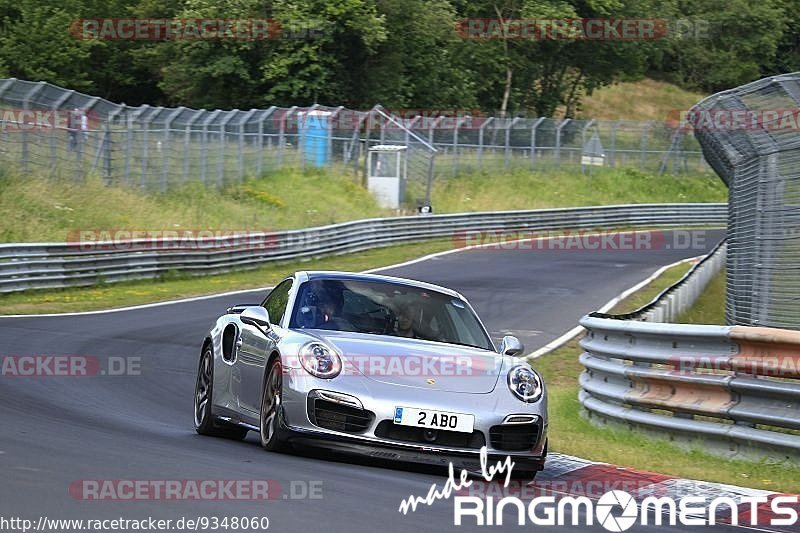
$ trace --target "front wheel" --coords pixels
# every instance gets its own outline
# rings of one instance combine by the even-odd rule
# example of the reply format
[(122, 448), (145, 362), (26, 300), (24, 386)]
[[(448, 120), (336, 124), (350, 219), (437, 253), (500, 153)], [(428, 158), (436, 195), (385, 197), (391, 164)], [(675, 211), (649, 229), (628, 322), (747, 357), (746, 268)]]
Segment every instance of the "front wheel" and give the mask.
[(261, 444), (263, 448), (269, 451), (284, 451), (288, 448), (282, 426), (282, 366), (280, 358), (276, 358), (271, 364), (265, 377), (263, 389), (260, 416), (260, 426)]
[(197, 433), (202, 435), (213, 436), (242, 440), (247, 434), (249, 430), (236, 426), (219, 424), (215, 421), (212, 410), (214, 368), (214, 360), (212, 347), (207, 345), (201, 356), (197, 376), (194, 400), (194, 426)]
[(535, 479), (539, 471), (537, 470), (520, 470), (514, 469), (512, 472), (512, 478), (525, 483), (532, 483)]

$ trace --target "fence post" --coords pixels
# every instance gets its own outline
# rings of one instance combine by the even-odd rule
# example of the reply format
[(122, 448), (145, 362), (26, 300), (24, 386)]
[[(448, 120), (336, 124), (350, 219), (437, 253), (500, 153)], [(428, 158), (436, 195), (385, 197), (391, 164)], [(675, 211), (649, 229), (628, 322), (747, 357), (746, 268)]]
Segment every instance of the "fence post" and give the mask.
[(566, 118), (560, 122), (556, 129), (555, 149), (556, 151), (555, 155), (556, 159), (556, 164), (557, 168), (560, 168), (561, 154), (561, 132), (564, 126), (566, 126), (572, 119)]
[(307, 127), (310, 114), (316, 110), (319, 106), (319, 104), (313, 104), (310, 108), (306, 108), (304, 112), (302, 112), (302, 120), (301, 117), (301, 112), (298, 112), (298, 145), (297, 147), (301, 170), (305, 170), (306, 160), (305, 141), (306, 143)]
[[(168, 115), (164, 125), (163, 139), (161, 148), (162, 156), (161, 190), (165, 192), (167, 188), (169, 159), (168, 157), (171, 132), (171, 127), (173, 120), (185, 110), (185, 107), (179, 107)], [(187, 153), (183, 155), (187, 158)]]
[[(90, 148), (89, 144), (90, 134), (93, 139), (97, 136), (97, 132), (94, 132), (88, 128), (89, 123), (88, 118), (88, 114), (94, 106), (100, 99), (99, 97), (93, 97), (81, 108), (81, 124), (78, 125), (79, 129), (79, 151), (81, 162), (83, 162), (83, 156)], [(100, 156), (101, 146), (99, 143), (92, 160), (92, 164), (89, 173), (93, 173), (97, 166)], [(81, 172), (84, 178), (87, 173), (82, 163), (80, 168)], [(85, 118), (87, 129), (83, 130), (83, 122)]]
[(645, 171), (647, 153), (646, 153), (648, 141), (648, 135), (649, 123), (644, 123), (644, 129), (641, 136), (641, 154), (640, 169)]
[(278, 163), (277, 167), (280, 168), (282, 167), (283, 163), (285, 144), (285, 133), (288, 120), (290, 116), (294, 113), (298, 106), (292, 106), (283, 116), (280, 124), (278, 140)]
[(485, 129), (491, 122), (495, 120), (495, 117), (491, 117), (485, 120), (479, 129), (479, 138), (478, 155), (479, 169), (482, 173), (483, 169), (483, 161), (484, 139), (484, 133)]
[(416, 115), (408, 124), (406, 127), (405, 136), (405, 143), (406, 149), (409, 154), (411, 149), (410, 142), (410, 135), (414, 126), (419, 119), (423, 118), (419, 115)]
[(208, 115), (202, 124), (201, 158), (201, 180), (204, 185), (208, 184), (206, 179), (208, 162), (208, 152), (207, 148), (208, 140), (208, 127), (212, 120), (215, 120), (218, 115), (223, 111), (220, 110), (215, 110)]
[(257, 161), (257, 177), (261, 178), (263, 171), (263, 159), (264, 145), (263, 141), (264, 135), (264, 123), (272, 114), (277, 108), (274, 106), (270, 106), (262, 115), (258, 122), (258, 147), (259, 153)]
[(327, 155), (327, 160), (329, 168), (333, 168), (333, 163), (334, 149), (333, 151), (334, 127), (335, 121), (337, 120), (339, 115), (344, 108), (344, 106), (339, 106), (332, 112), (328, 119), (328, 132)]
[(239, 121), (239, 132), (238, 153), (239, 175), (239, 181), (243, 181), (245, 172), (244, 154), (245, 136), (244, 126), (251, 118), (255, 114), (260, 110), (253, 108)]
[(510, 164), (511, 150), (511, 140), (510, 136), (511, 130), (516, 123), (522, 118), (520, 117), (514, 117), (511, 121), (506, 128), (505, 143), (505, 148), (504, 167), (508, 168)]
[(143, 128), (142, 145), (142, 154), (141, 169), (140, 184), (142, 189), (147, 189), (146, 177), (148, 161), (149, 141), (149, 130), (150, 124), (149, 120), (143, 120), (142, 123)]
[(457, 117), (456, 118), (453, 135), (452, 147), (453, 151), (452, 170), (452, 175), (454, 178), (457, 174), (458, 168), (458, 136), (459, 128), (465, 117)]
[[(586, 144), (586, 133), (589, 127), (593, 125), (595, 121), (592, 119), (587, 122), (582, 129), (581, 134), (581, 173), (585, 175), (585, 166), (583, 163), (583, 151)], [(590, 165), (590, 176), (592, 173), (592, 169), (593, 165)]]
[[(24, 123), (17, 126), (22, 128), (21, 168), (23, 173), (27, 173), (29, 169), (29, 158), (30, 160), (29, 149), (28, 128)], [(44, 88), (44, 82), (37, 82), (33, 88), (22, 96), (23, 108), (26, 112), (30, 110), (30, 103), (33, 96)]]
[(531, 140), (530, 145), (531, 153), (530, 164), (530, 168), (533, 169), (535, 165), (536, 153), (536, 133), (539, 126), (545, 119), (545, 117), (538, 117), (534, 122), (531, 128)]
[(428, 163), (428, 178), (426, 188), (426, 192), (425, 201), (426, 205), (431, 206), (431, 198), (432, 184), (434, 172), (434, 163), (435, 153), (431, 154)]
[(192, 158), (191, 142), (192, 128), (197, 119), (207, 112), (204, 110), (196, 110), (190, 119), (185, 122), (184, 131), (184, 143), (182, 171), (182, 182), (185, 183), (188, 181), (189, 163)]
[[(111, 184), (111, 124), (116, 117), (123, 111), (123, 106), (118, 107), (107, 116), (102, 129), (102, 139), (97, 148), (90, 172), (93, 173), (98, 166), (101, 155), (103, 159), (102, 168), (102, 175), (107, 186)], [(95, 133), (101, 133), (98, 129)]]
[[(5, 117), (0, 116), (0, 142), (0, 154), (3, 154), (2, 142), (10, 142), (8, 139), (8, 134), (6, 133), (5, 122)], [(0, 97), (13, 85), (16, 80), (15, 78), (9, 78), (0, 83)], [(2, 103), (2, 99), (0, 99), (0, 103)]]
[(227, 140), (227, 133), (226, 131), (227, 125), (239, 111), (238, 108), (227, 112), (225, 117), (220, 124), (220, 136), (219, 155), (217, 179), (217, 184), (220, 189), (224, 183), (225, 167), (225, 147)]
[(131, 159), (133, 154), (133, 140), (134, 132), (133, 134), (134, 117), (137, 113), (126, 113), (125, 119), (126, 129), (126, 140), (125, 155), (123, 173), (123, 181), (126, 185), (130, 184)]
[(108, 185), (111, 185), (112, 181), (112, 150), (113, 148), (112, 141), (113, 143), (111, 127), (107, 122), (104, 140), (104, 154), (103, 171), (104, 177)]
[(370, 142), (371, 132), (373, 124), (373, 116), (378, 106), (376, 105), (365, 115), (365, 130), (364, 149), (365, 163), (362, 170), (362, 185), (364, 188), (368, 188), (368, 171), (369, 173), (367, 157), (368, 158)]
[[(54, 123), (54, 126), (51, 132), (51, 141), (50, 160), (51, 175), (56, 172), (58, 159), (58, 131)], [(58, 112), (58, 111), (64, 104), (76, 91), (70, 90), (64, 93), (55, 101), (51, 107), (52, 110), (55, 116)], [(0, 90), (0, 94), (2, 94), (2, 90)], [(69, 135), (68, 130), (66, 135)]]
[(616, 166), (616, 148), (617, 128), (620, 121), (613, 121), (611, 127), (611, 140), (609, 153), (610, 157), (610, 166)]
[[(358, 177), (361, 154), (363, 149), (360, 134), (362, 124), (365, 124), (365, 143), (368, 143), (369, 127), (369, 122), (371, 114), (371, 110), (360, 116), (359, 117), (353, 131), (352, 141), (354, 144), (351, 148), (352, 158), (353, 164), (354, 180), (357, 184), (359, 180)], [(363, 174), (362, 181), (365, 179), (366, 174)]]

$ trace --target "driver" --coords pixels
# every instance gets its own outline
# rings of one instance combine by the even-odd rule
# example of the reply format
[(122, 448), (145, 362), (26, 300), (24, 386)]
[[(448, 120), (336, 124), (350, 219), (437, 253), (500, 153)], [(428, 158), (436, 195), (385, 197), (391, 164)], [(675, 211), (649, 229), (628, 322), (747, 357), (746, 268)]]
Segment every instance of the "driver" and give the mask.
[(427, 338), (419, 334), (421, 329), (423, 312), (422, 308), (418, 303), (410, 302), (404, 302), (397, 306), (397, 318), (395, 326), (395, 334), (398, 336), (412, 338)]
[(340, 315), (343, 305), (341, 291), (332, 290), (332, 288), (323, 286), (314, 289), (318, 301), (317, 306), (319, 312), (317, 316), (317, 320), (316, 329), (323, 329), (345, 331), (351, 331), (354, 329), (352, 324)]

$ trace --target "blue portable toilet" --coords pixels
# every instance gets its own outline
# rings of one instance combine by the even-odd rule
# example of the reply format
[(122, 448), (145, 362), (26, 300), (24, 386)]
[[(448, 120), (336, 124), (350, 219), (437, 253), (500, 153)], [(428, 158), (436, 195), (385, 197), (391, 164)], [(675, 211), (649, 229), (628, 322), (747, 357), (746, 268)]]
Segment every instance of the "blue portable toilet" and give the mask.
[(300, 113), (299, 120), (299, 125), (304, 161), (318, 167), (322, 167), (328, 165), (329, 150), (331, 141), (330, 112), (318, 110), (308, 112)]

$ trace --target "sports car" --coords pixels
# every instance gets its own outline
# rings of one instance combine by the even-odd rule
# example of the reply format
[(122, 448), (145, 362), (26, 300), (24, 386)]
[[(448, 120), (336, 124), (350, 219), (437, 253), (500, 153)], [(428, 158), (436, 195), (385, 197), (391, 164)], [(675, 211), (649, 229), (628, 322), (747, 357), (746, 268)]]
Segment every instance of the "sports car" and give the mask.
[(478, 469), (482, 453), (491, 460), (512, 456), (517, 474), (533, 475), (543, 468), (547, 453), (547, 410), (545, 385), (540, 375), (522, 359), (523, 345), (513, 336), (504, 336), (498, 349), (467, 300), (456, 291), (428, 283), (385, 276), (341, 272), (303, 271), (292, 274), (271, 290), (261, 304), (232, 306), (218, 319), (203, 341), (197, 376), (194, 403), (194, 427), (199, 434), (243, 439), (250, 430), (258, 433), (264, 449), (283, 452), (297, 446), (327, 447), (336, 451), (389, 460), (445, 465), (451, 462), (467, 469)]

